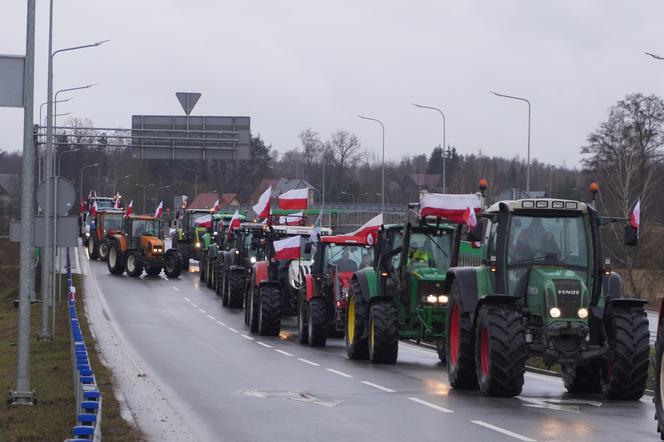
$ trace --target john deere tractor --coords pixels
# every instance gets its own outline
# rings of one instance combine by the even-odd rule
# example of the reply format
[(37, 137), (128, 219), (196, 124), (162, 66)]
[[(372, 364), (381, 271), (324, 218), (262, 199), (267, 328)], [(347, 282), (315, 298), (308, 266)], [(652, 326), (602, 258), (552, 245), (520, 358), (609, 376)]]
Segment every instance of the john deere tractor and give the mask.
[(311, 266), (311, 272), (305, 275), (299, 294), (297, 318), (299, 339), (300, 343), (315, 346), (325, 346), (328, 336), (343, 335), (345, 328), (345, 314), (351, 282), (354, 272), (363, 268), (372, 266), (374, 261), (374, 248), (369, 243), (367, 236), (341, 235), (320, 236), (312, 245), (313, 262)]
[(183, 258), (183, 270), (186, 271), (189, 269), (189, 260), (192, 259), (199, 261), (201, 256), (202, 243), (202, 236), (208, 231), (207, 227), (196, 225), (196, 220), (201, 217), (212, 214), (209, 209), (186, 209), (182, 215), (182, 217), (178, 222), (177, 228), (172, 237), (172, 246), (180, 251)]
[(124, 211), (108, 209), (97, 211), (96, 216), (90, 220), (89, 227), (89, 235), (87, 244), (88, 254), (89, 258), (93, 260), (99, 259), (103, 261), (107, 260), (109, 248), (109, 240), (107, 237), (116, 234), (121, 231), (124, 217)]
[(157, 276), (163, 269), (165, 274), (170, 278), (176, 278), (182, 273), (182, 256), (178, 249), (165, 250), (163, 241), (160, 237), (161, 220), (151, 216), (131, 215), (125, 219), (121, 231), (108, 236), (109, 244), (109, 250), (107, 264), (109, 272), (115, 275), (119, 275), (126, 271), (127, 275), (134, 277), (140, 277), (144, 269), (149, 276)]
[[(233, 214), (226, 214), (218, 213), (211, 216), (212, 222), (212, 228), (208, 230), (201, 235), (201, 246), (199, 266), (199, 275), (200, 281), (205, 282), (208, 287), (214, 288), (216, 284), (216, 275), (214, 270), (220, 255), (224, 251), (228, 249), (229, 236), (228, 235), (229, 228), (228, 227), (233, 217)], [(240, 219), (243, 220), (244, 216), (240, 214)]]
[[(623, 297), (620, 276), (610, 270), (610, 262), (603, 259), (600, 226), (613, 222), (625, 223), (625, 244), (636, 245), (637, 233), (624, 219), (599, 217), (593, 206), (582, 202), (558, 199), (524, 199), (495, 203), (484, 212), (480, 225), (485, 224), (484, 253), (480, 266), (449, 268), (444, 290), (449, 299), (447, 330), (448, 375), (451, 386), (458, 389), (478, 388), (486, 396), (516, 396), (522, 391), (526, 358), (539, 355), (547, 365), (560, 363), (565, 387), (571, 393), (603, 393), (608, 399), (637, 400), (643, 395), (648, 375), (649, 333), (644, 301)], [(478, 240), (481, 236), (477, 231), (470, 236)]]
[(221, 252), (215, 264), (216, 284), (215, 289), (222, 299), (222, 305), (232, 308), (239, 308), (243, 306), (245, 289), (252, 268), (255, 262), (265, 260), (269, 229), (267, 225), (255, 223), (242, 223), (240, 228), (228, 233), (229, 237), (228, 250)]
[(374, 261), (371, 267), (359, 270), (353, 275), (347, 309), (345, 338), (348, 357), (352, 359), (369, 358), (372, 362), (394, 364), (397, 359), (399, 339), (429, 340), (437, 343), (439, 356), (443, 361), (447, 327), (445, 323), (449, 297), (443, 292), (447, 269), (457, 263), (461, 226), (441, 218), (423, 217), (404, 224), (382, 226), (378, 233)]

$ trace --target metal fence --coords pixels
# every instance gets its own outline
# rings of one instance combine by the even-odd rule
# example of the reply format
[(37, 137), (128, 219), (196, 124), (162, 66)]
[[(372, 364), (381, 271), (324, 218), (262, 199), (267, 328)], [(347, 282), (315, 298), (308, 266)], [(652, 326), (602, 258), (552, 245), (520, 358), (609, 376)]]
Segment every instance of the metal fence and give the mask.
[(69, 248), (67, 248), (66, 259), (67, 270), (68, 306), (69, 319), (71, 339), (70, 344), (73, 384), (75, 403), (75, 412), (77, 424), (72, 429), (73, 438), (67, 439), (66, 442), (71, 442), (83, 440), (90, 440), (101, 441), (101, 425), (102, 399), (93, 370), (90, 365), (88, 352), (80, 326), (76, 309), (76, 290), (73, 284)]

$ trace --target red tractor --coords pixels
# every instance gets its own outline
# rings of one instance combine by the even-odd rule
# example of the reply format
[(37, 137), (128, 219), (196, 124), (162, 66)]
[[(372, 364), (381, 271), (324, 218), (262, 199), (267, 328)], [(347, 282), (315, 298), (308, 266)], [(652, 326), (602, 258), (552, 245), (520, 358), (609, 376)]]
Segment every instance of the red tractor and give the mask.
[(105, 209), (97, 211), (94, 217), (88, 215), (89, 223), (89, 236), (87, 239), (87, 246), (89, 259), (107, 261), (110, 244), (110, 238), (121, 231), (123, 223), (125, 212), (119, 209)]
[(353, 236), (335, 235), (320, 237), (318, 242), (312, 244), (312, 251), (313, 261), (310, 272), (304, 276), (304, 282), (299, 293), (297, 319), (299, 339), (301, 344), (308, 344), (312, 346), (325, 346), (327, 337), (334, 335), (343, 336), (345, 325), (345, 311), (352, 279), (354, 272), (363, 268), (372, 266), (374, 253), (373, 247), (368, 243), (367, 236)]

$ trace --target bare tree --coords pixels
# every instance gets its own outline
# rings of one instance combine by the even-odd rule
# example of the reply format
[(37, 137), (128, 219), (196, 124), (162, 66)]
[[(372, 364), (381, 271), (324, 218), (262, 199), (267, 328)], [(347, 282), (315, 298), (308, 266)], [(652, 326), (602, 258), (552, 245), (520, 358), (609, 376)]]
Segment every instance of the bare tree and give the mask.
[(326, 144), (326, 149), (329, 154), (329, 158), (336, 170), (338, 188), (341, 188), (341, 183), (344, 173), (349, 169), (355, 167), (365, 158), (365, 154), (356, 135), (343, 130), (339, 130), (334, 133)]
[(312, 166), (321, 159), (322, 151), (322, 144), (318, 133), (311, 128), (307, 128), (299, 134), (299, 136), (302, 146), (302, 158), (306, 172), (312, 170)]

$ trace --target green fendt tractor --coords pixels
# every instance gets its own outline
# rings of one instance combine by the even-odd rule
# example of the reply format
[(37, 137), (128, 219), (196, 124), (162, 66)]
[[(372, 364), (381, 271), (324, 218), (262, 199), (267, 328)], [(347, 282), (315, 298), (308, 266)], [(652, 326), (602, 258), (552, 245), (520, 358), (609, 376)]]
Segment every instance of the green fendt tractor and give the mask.
[(196, 225), (196, 220), (204, 216), (209, 216), (211, 213), (209, 209), (186, 209), (182, 215), (182, 218), (178, 220), (177, 228), (172, 237), (172, 247), (180, 250), (183, 260), (183, 270), (186, 271), (189, 269), (189, 260), (192, 259), (199, 261), (202, 244), (202, 236), (208, 229), (205, 227)]
[(346, 313), (345, 341), (348, 355), (351, 359), (367, 358), (376, 363), (396, 363), (399, 339), (412, 339), (436, 342), (440, 359), (445, 360), (444, 352), (447, 328), (445, 322), (448, 303), (448, 298), (444, 291), (444, 284), (448, 268), (457, 264), (462, 226), (442, 218), (428, 217), (418, 218), (404, 225), (383, 225), (378, 232), (373, 266), (359, 270), (353, 275)]
[[(565, 388), (572, 393), (602, 392), (609, 399), (637, 400), (643, 395), (647, 379), (649, 347), (648, 321), (644, 309), (645, 301), (623, 297), (620, 276), (610, 270), (610, 261), (603, 259), (600, 226), (613, 222), (625, 223), (625, 219), (599, 217), (593, 206), (581, 202), (557, 199), (525, 199), (495, 203), (480, 217), (484, 227), (484, 254), (481, 265), (451, 268), (447, 276), (445, 293), (449, 296), (447, 355), (448, 376), (451, 387), (463, 389), (478, 388), (486, 396), (516, 396), (522, 391), (526, 358), (539, 355), (548, 366), (560, 362)], [(625, 245), (637, 245), (636, 230), (627, 224), (625, 228)], [(475, 239), (481, 238), (477, 228), (470, 235)]]
[[(215, 268), (216, 268), (220, 257), (229, 247), (229, 227), (234, 214), (227, 213), (218, 213), (211, 216), (212, 228), (201, 235), (201, 248), (199, 266), (200, 271), (199, 274), (200, 281), (204, 281), (209, 288), (215, 288), (217, 284)], [(244, 220), (244, 215), (239, 215), (240, 221)]]

